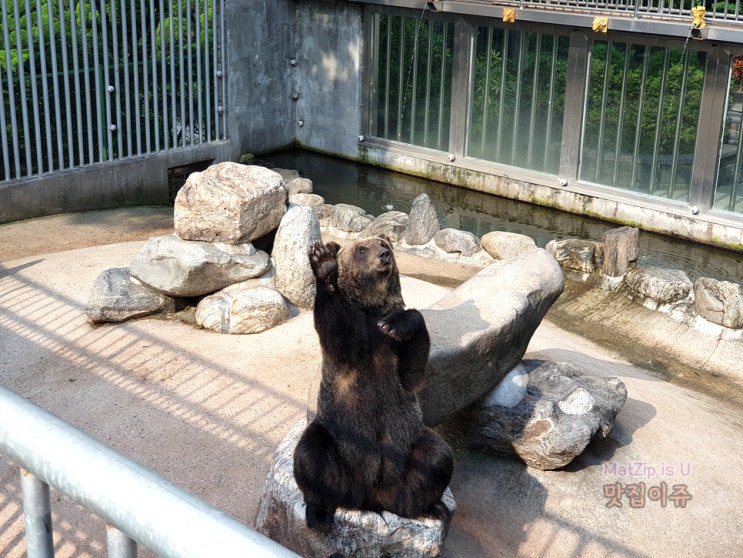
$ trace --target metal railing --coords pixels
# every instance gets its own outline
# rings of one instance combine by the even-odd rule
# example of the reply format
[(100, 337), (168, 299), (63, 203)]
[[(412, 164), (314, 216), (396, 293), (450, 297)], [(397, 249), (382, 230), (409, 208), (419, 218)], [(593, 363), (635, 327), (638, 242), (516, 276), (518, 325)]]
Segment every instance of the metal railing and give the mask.
[(73, 0), (3, 2), (0, 11), (0, 82), (3, 88), (0, 109), (0, 180), (11, 180), (225, 139), (226, 129), (224, 106), (225, 90), (223, 75), (223, 0), (152, 0), (97, 2)]
[(221, 512), (7, 389), (0, 387), (0, 453), (22, 468), (22, 487), (28, 558), (49, 558), (54, 554), (49, 486), (53, 487), (107, 522), (108, 555), (113, 558), (136, 558), (137, 543), (164, 558), (212, 558), (218, 556), (264, 556), (293, 557), (297, 555), (268, 538)]

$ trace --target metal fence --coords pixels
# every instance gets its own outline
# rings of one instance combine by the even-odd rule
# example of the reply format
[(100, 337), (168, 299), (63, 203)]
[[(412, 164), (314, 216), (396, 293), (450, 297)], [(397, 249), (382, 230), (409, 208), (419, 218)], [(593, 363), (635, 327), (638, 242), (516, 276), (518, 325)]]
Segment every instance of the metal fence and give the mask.
[(48, 558), (54, 556), (53, 530), (49, 486), (53, 487), (108, 522), (107, 541), (108, 555), (113, 558), (136, 558), (137, 543), (164, 558), (211, 558), (217, 556), (258, 556), (297, 557), (294, 553), (212, 507), (10, 391), (0, 386), (0, 454), (9, 458), (21, 468), (24, 514), (28, 558)]
[(0, 78), (3, 100), (0, 109), (0, 142), (2, 146), (0, 181), (19, 178), (225, 139), (223, 60), (223, 0), (123, 0), (107, 2), (64, 0), (2, 2), (0, 25)]

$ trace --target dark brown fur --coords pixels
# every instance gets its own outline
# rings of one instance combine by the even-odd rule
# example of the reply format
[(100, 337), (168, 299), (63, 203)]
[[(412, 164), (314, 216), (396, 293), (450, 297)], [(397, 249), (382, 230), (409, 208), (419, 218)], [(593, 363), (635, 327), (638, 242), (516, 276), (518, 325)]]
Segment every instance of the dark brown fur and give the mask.
[(451, 478), (453, 463), (452, 450), (439, 436), (423, 425), (417, 395), (424, 386), (430, 341), (423, 317), (417, 310), (405, 309), (396, 264), (388, 241), (383, 236), (355, 242), (343, 248), (334, 243), (314, 245), (309, 258), (318, 283), (313, 317), (323, 353), (322, 380), (319, 394), (317, 415), (302, 435), (294, 454), (294, 474), (305, 500), (307, 525), (314, 528), (330, 528), (337, 507), (377, 511), (387, 510), (404, 517), (444, 517), (450, 514), (440, 499)]

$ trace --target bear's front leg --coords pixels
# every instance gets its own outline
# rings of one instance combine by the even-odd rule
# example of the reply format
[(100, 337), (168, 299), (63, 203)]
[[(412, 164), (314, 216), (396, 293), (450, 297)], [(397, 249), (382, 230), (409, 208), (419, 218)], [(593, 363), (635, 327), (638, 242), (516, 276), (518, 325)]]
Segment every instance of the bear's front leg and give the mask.
[(337, 243), (331, 242), (324, 245), (319, 242), (315, 242), (310, 251), (309, 258), (311, 267), (316, 278), (318, 285), (326, 285), (331, 292), (337, 290), (338, 272), (337, 254), (340, 247)]
[(379, 329), (385, 334), (397, 342), (396, 351), (398, 358), (397, 372), (402, 386), (406, 391), (416, 393), (424, 388), (426, 381), (426, 370), (430, 346), (430, 339), (423, 316), (418, 310), (412, 309), (395, 311), (378, 322)]

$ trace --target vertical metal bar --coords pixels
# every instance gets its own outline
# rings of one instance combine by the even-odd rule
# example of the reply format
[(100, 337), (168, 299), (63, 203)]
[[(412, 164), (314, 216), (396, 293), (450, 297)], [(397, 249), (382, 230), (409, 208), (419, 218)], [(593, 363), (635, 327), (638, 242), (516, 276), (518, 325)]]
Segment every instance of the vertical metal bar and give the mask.
[(518, 144), (521, 115), (522, 80), (524, 61), (527, 54), (527, 49), (528, 43), (526, 45), (527, 33), (523, 31), (519, 33), (519, 49), (517, 65), (516, 80), (517, 88), (515, 98), (515, 106), (513, 112), (513, 116), (511, 149), (511, 153), (509, 159), (510, 164), (515, 164), (518, 151)]
[(448, 148), (450, 154), (454, 156), (464, 155), (467, 148), (468, 123), (470, 115), (470, 102), (471, 96), (470, 92), (473, 86), (473, 76), (472, 71), (474, 54), (475, 27), (465, 20), (458, 20), (453, 26), (454, 56), (451, 81), (451, 95), (450, 104)]
[(606, 112), (608, 105), (607, 97), (609, 88), (609, 81), (613, 48), (613, 41), (606, 41), (605, 63), (602, 90), (597, 149), (597, 155), (594, 176), (594, 181), (598, 182), (601, 175), (603, 164), (603, 156), (605, 132)]
[(430, 147), (428, 139), (429, 135), (430, 104), (431, 98), (433, 51), (433, 39), (435, 24), (432, 20), (429, 24), (427, 47), (425, 86), (424, 121), (423, 138), (423, 146)]
[(443, 149), (443, 133), (445, 104), (446, 99), (445, 92), (447, 91), (446, 82), (447, 56), (448, 38), (450, 23), (443, 23), (442, 45), (441, 76), (439, 91), (439, 107), (437, 129), (437, 149)]
[[(151, 115), (150, 96), (151, 92), (150, 83), (150, 63), (148, 49), (147, 37), (152, 37), (155, 32), (148, 32), (147, 25), (147, 12), (144, 0), (139, 0), (140, 20), (140, 31), (139, 36), (141, 37), (142, 53), (141, 65), (143, 77), (143, 81), (141, 94), (143, 98), (145, 115), (144, 118), (145, 129), (144, 134), (145, 140), (144, 149), (146, 153), (151, 153)], [(140, 101), (136, 103), (137, 111), (137, 122), (141, 120), (140, 109)], [(138, 134), (138, 149), (137, 153), (141, 155), (141, 145), (140, 134)]]
[(186, 23), (187, 33), (186, 37), (187, 67), (187, 78), (184, 83), (188, 99), (189, 138), (189, 144), (193, 145), (194, 141), (195, 126), (193, 97), (194, 93), (193, 87), (194, 83), (193, 74), (193, 48), (191, 22), (191, 0), (186, 0)]
[(397, 127), (395, 137), (398, 141), (402, 140), (403, 111), (405, 79), (405, 74), (404, 70), (405, 62), (405, 34), (406, 26), (404, 17), (400, 17), (401, 30), (399, 48), (400, 56), (398, 68), (398, 88), (397, 111)]
[(500, 89), (498, 119), (496, 139), (496, 161), (502, 161), (501, 155), (502, 153), (502, 139), (503, 125), (505, 110), (505, 93), (507, 82), (507, 71), (509, 51), (510, 35), (510, 30), (507, 29), (502, 32), (502, 50), (501, 86)]
[[(16, 107), (14, 102), (9, 102), (9, 122), (11, 138), (11, 142), (8, 142), (6, 131), (6, 122), (2, 123), (3, 154), (5, 167), (5, 178), (10, 179), (12, 175), (19, 176), (20, 168), (20, 153), (18, 137)], [(6, 69), (8, 80), (8, 93), (10, 99), (15, 99), (15, 88), (13, 82), (13, 75), (11, 54), (10, 33), (7, 6), (7, 2), (1, 2), (3, 30), (3, 42), (5, 55)], [(14, 173), (10, 173), (10, 156), (8, 146), (12, 144), (13, 152)], [(18, 33), (16, 36), (21, 37)]]
[[(32, 22), (32, 13), (29, 0), (26, 0), (26, 27), (28, 39), (28, 56), (30, 64), (29, 72), (30, 76), (32, 98), (31, 100), (33, 117), (36, 160), (36, 167), (35, 172), (40, 173), (44, 172), (43, 159), (44, 148), (42, 148), (40, 103), (37, 82), (39, 78), (36, 67), (36, 54), (34, 46)], [(43, 34), (39, 37), (41, 60), (43, 60)], [(33, 170), (29, 168), (29, 175), (34, 174)], [(19, 67), (21, 64), (22, 58), (19, 58)], [(51, 144), (46, 145), (49, 148)]]
[(186, 102), (184, 56), (183, 31), (183, 7), (182, 0), (178, 0), (178, 51), (179, 79), (178, 86), (180, 101), (180, 119), (181, 145), (184, 146), (187, 144), (186, 124)]
[(118, 529), (108, 524), (107, 525), (107, 554), (108, 558), (137, 558), (137, 543), (127, 536)]
[[(102, 86), (100, 64), (100, 59), (98, 41), (98, 27), (96, 23), (97, 4), (91, 2), (90, 6), (92, 24), (91, 22), (93, 46), (93, 63), (95, 95), (96, 119), (97, 124), (98, 154), (96, 161), (100, 162), (108, 157), (108, 142), (107, 144), (108, 132), (104, 129), (108, 124), (104, 120), (104, 109), (102, 105), (103, 100), (107, 106), (108, 104), (107, 100), (102, 99), (102, 95), (106, 95), (105, 91), (101, 91)], [(105, 24), (102, 26), (105, 31)], [(80, 6), (84, 9), (84, 4)], [(89, 125), (93, 124), (89, 122)]]
[[(28, 119), (27, 101), (26, 100), (27, 96), (25, 83), (26, 79), (23, 64), (19, 62), (24, 59), (23, 53), (22, 32), (20, 26), (21, 18), (19, 8), (19, 2), (14, 2), (14, 13), (16, 37), (16, 46), (19, 63), (18, 68), (19, 87), (21, 104), (21, 114), (23, 129), (23, 139), (25, 150), (25, 175), (31, 175), (33, 166)], [(22, 168), (18, 167), (17, 176), (22, 176)], [(32, 37), (30, 31), (26, 37)]]
[[(647, 76), (650, 54), (650, 47), (646, 45), (644, 46), (643, 64), (639, 97), (638, 109), (636, 121), (633, 151), (632, 173), (631, 180), (630, 189), (634, 191), (636, 189), (640, 154), (640, 145), (642, 137), (643, 128), (642, 123), (642, 118), (645, 106), (646, 88)], [(623, 79), (627, 79), (626, 73)]]
[(419, 33), (421, 22), (420, 20), (416, 20), (415, 27), (415, 31), (413, 39), (412, 79), (411, 109), (410, 120), (410, 144), (416, 144), (415, 137), (417, 98), (418, 59), (419, 53)]
[(50, 494), (49, 486), (26, 470), (21, 469), (21, 483), (28, 558), (53, 558), (54, 552), (52, 524)]
[[(663, 65), (656, 118), (653, 150), (651, 170), (651, 174), (649, 182), (649, 193), (653, 195), (656, 183), (656, 179), (658, 174), (658, 165), (664, 106), (666, 83), (670, 58), (670, 49), (666, 48), (664, 54), (664, 61)], [(666, 197), (671, 198), (670, 191), (667, 190)]]
[[(75, 0), (69, 0), (68, 8), (70, 17), (70, 27), (73, 74), (73, 97), (75, 105), (74, 114), (76, 115), (75, 122), (76, 126), (74, 135), (77, 145), (77, 161), (71, 159), (71, 165), (77, 164), (81, 165), (85, 163), (85, 153), (84, 144), (85, 128), (83, 125), (83, 112), (81, 108), (82, 98), (80, 83), (79, 58), (78, 53), (79, 44), (78, 39), (78, 27), (76, 22), (75, 9)], [(70, 103), (67, 108), (72, 108)], [(67, 129), (71, 130), (74, 128), (70, 127)], [(87, 83), (87, 76), (84, 77)]]
[(171, 89), (170, 96), (170, 111), (171, 123), (170, 121), (172, 140), (168, 147), (177, 147), (178, 130), (177, 129), (177, 116), (176, 112), (177, 108), (177, 88), (176, 73), (174, 36), (173, 5), (172, 1), (168, 3), (168, 25), (169, 41), (168, 46), (170, 74), (170, 85)]
[(576, 179), (582, 171), (581, 166), (581, 153), (586, 127), (586, 101), (588, 90), (588, 71), (591, 55), (590, 42), (583, 31), (574, 31), (571, 35), (568, 53), (565, 98), (565, 104), (563, 116), (560, 152), (559, 175), (567, 181)]
[[(486, 55), (485, 82), (483, 93), (482, 127), (480, 145), (480, 156), (485, 157), (489, 116), (489, 103), (493, 44), (493, 28), (488, 26), (487, 31), (486, 46), (487, 50)], [(504, 85), (501, 82), (501, 87)]]
[[(72, 126), (71, 92), (70, 87), (70, 78), (66, 20), (64, 14), (64, 5), (63, 0), (59, 0), (58, 5), (60, 32), (63, 80), (64, 86), (64, 110), (66, 127), (61, 133), (67, 137), (67, 159), (66, 164), (62, 164), (60, 168), (70, 168), (74, 166), (74, 150), (73, 139), (76, 135)], [(72, 79), (76, 79), (75, 75)]]
[(214, 87), (214, 97), (213, 101), (214, 107), (214, 121), (215, 139), (221, 139), (221, 124), (219, 108), (221, 98), (220, 89), (220, 82), (225, 81), (221, 77), (223, 70), (221, 65), (220, 48), (223, 44), (219, 38), (220, 26), (217, 19), (221, 17), (223, 4), (219, 3), (219, 13), (217, 10), (217, 0), (212, 0), (213, 15), (212, 20), (213, 46), (213, 67), (215, 72)]
[[(125, 7), (121, 5), (119, 15), (116, 2), (110, 2), (111, 13), (112, 49), (109, 50), (105, 33), (104, 38), (105, 51), (104, 65), (106, 76), (106, 84), (107, 90), (111, 83), (108, 63), (112, 66), (110, 70), (114, 78), (114, 91), (106, 97), (110, 99), (111, 95), (115, 96), (114, 114), (109, 116), (109, 123), (114, 119), (116, 127), (116, 159), (131, 153), (129, 102), (130, 95), (128, 69), (128, 45), (125, 37), (127, 32), (123, 30), (126, 23)], [(121, 81), (120, 76), (122, 61), (119, 57), (119, 19), (121, 20), (122, 32), (122, 40), (124, 52), (124, 67), (125, 77), (124, 81), (126, 110), (126, 130), (121, 121), (122, 110), (121, 101)], [(126, 134), (129, 147), (125, 153), (123, 147), (123, 138)]]
[[(536, 37), (535, 52), (532, 85), (529, 128), (527, 158), (527, 162), (528, 168), (533, 168), (533, 147), (536, 143), (536, 139), (537, 99), (537, 94), (539, 86), (540, 54), (541, 56), (541, 41), (542, 35), (539, 33), (533, 33)], [(534, 169), (537, 170), (545, 170), (543, 169)]]
[[(218, 110), (221, 122), (221, 134), (218, 139), (223, 139), (227, 137), (227, 128), (226, 124), (227, 112), (225, 109), (224, 105), (227, 101), (227, 80), (223, 78), (220, 80), (221, 92), (219, 103), (220, 106)], [(220, 62), (224, 62), (226, 59), (225, 53), (226, 35), (224, 20), (224, 0), (220, 0), (219, 18), (220, 26), (219, 44)]]
[(547, 115), (546, 123), (543, 162), (542, 166), (545, 171), (549, 170), (549, 155), (552, 132), (552, 121), (554, 117), (555, 106), (555, 89), (559, 44), (560, 37), (557, 35), (552, 36), (552, 54), (550, 78)]
[(167, 67), (168, 69), (166, 53), (165, 54), (168, 43), (166, 41), (166, 21), (169, 19), (165, 17), (165, 13), (164, 0), (159, 0), (159, 7), (160, 47), (160, 55), (161, 77), (162, 113), (163, 139), (162, 149), (167, 149), (170, 147), (168, 118)]
[(392, 16), (383, 16), (387, 18), (386, 35), (386, 53), (385, 76), (385, 97), (384, 120), (384, 137), (389, 138), (390, 97), (391, 79), (391, 45), (392, 23)]
[(618, 121), (616, 138), (614, 166), (611, 186), (618, 186), (618, 175), (620, 158), (622, 146), (621, 140), (622, 138), (624, 118), (624, 109), (627, 90), (627, 81), (626, 77), (628, 72), (630, 55), (631, 50), (630, 46), (627, 42), (625, 45), (625, 52), (623, 73), (620, 100), (620, 104), (618, 116)]
[(669, 196), (672, 196), (674, 191), (676, 182), (677, 164), (679, 155), (681, 131), (683, 120), (684, 99), (686, 94), (688, 71), (689, 63), (691, 52), (685, 49), (684, 54), (684, 59), (682, 79), (679, 91), (678, 105), (676, 119), (676, 124), (674, 137), (673, 158), (671, 172), (671, 177), (669, 187)]
[[(51, 71), (53, 102), (55, 117), (55, 130), (53, 134), (56, 138), (57, 156), (57, 168), (60, 169), (64, 168), (63, 131), (61, 123), (61, 101), (58, 81), (59, 77), (59, 72), (57, 60), (57, 39), (54, 27), (54, 2), (49, 2), (47, 6), (47, 15), (49, 34), (51, 67)], [(49, 154), (50, 159), (49, 170), (55, 170), (51, 150)], [(60, 11), (60, 21), (62, 15)]]
[(213, 111), (211, 96), (211, 80), (217, 80), (214, 74), (215, 69), (211, 64), (211, 59), (210, 54), (212, 51), (212, 45), (210, 41), (214, 39), (213, 35), (210, 31), (211, 27), (211, 20), (213, 17), (213, 10), (210, 16), (210, 4), (208, 0), (204, 0), (204, 19), (203, 23), (204, 43), (204, 56), (203, 60), (204, 68), (204, 75), (205, 117), (206, 132), (205, 137), (206, 141), (211, 141), (213, 132), (212, 125), (212, 109)]
[(197, 106), (198, 140), (200, 143), (205, 141), (204, 119), (203, 110), (203, 103), (202, 99), (203, 95), (202, 84), (203, 84), (202, 65), (202, 15), (200, 12), (200, 0), (196, 0), (194, 4), (194, 13), (196, 25), (196, 29), (195, 33), (196, 39), (196, 46), (195, 50), (196, 56), (196, 76), (195, 80), (196, 84)]

